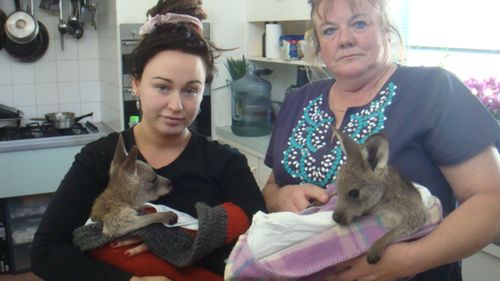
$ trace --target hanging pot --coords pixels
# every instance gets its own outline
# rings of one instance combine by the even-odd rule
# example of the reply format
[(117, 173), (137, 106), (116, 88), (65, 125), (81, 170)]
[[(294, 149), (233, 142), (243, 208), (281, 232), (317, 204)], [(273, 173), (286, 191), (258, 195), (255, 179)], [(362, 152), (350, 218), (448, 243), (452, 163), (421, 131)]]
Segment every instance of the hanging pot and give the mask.
[(7, 38), (18, 44), (25, 44), (30, 42), (35, 39), (38, 33), (39, 29), (38, 21), (30, 14), (24, 11), (18, 10), (9, 15), (5, 24), (5, 31)]
[[(38, 60), (48, 50), (49, 37), (47, 29), (42, 23), (38, 21), (30, 14), (26, 12), (18, 10), (11, 14), (7, 19), (5, 26), (5, 32), (6, 34), (4, 42), (4, 46), (7, 53), (23, 62), (32, 62)], [(16, 8), (20, 7), (18, 0), (15, 0)]]

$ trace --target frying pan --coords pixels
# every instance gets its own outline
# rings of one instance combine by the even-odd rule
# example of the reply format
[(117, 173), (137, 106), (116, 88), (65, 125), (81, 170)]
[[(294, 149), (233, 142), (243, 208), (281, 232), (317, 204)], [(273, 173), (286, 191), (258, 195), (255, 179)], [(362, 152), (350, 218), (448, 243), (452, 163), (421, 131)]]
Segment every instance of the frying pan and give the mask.
[(55, 112), (51, 113), (45, 114), (45, 118), (33, 118), (30, 120), (41, 121), (47, 121), (56, 128), (59, 129), (68, 129), (73, 127), (75, 123), (86, 117), (89, 117), (93, 115), (93, 112), (83, 115), (76, 117), (75, 118), (75, 114), (72, 112)]

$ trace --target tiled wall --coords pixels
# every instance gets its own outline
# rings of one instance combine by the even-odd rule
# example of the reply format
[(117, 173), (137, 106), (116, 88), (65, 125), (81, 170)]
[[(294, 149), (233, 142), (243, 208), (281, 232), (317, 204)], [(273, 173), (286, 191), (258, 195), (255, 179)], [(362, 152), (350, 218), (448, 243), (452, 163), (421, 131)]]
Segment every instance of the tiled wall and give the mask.
[[(79, 115), (93, 112), (93, 122), (101, 122), (101, 95), (99, 57), (98, 32), (90, 26), (85, 26), (85, 32), (82, 39), (76, 40), (68, 35), (64, 35), (64, 51), (61, 50), (59, 33), (57, 30), (58, 12), (49, 11), (38, 9), (40, 0), (34, 0), (35, 17), (47, 27), (50, 39), (48, 50), (42, 58), (32, 63), (23, 63), (12, 57), (3, 49), (0, 52), (0, 103), (18, 108), (24, 112), (25, 122), (29, 122), (30, 117), (42, 117), (46, 113), (57, 111), (71, 111)], [(0, 1), (0, 7), (7, 14), (14, 11), (13, 1)]]
[(97, 20), (99, 29), (98, 33), (99, 61), (101, 103), (102, 121), (116, 131), (123, 129), (122, 105), (123, 101), (121, 93), (121, 82), (120, 57), (117, 21), (117, 12), (116, 1), (112, 0), (100, 0), (98, 3), (98, 9)]

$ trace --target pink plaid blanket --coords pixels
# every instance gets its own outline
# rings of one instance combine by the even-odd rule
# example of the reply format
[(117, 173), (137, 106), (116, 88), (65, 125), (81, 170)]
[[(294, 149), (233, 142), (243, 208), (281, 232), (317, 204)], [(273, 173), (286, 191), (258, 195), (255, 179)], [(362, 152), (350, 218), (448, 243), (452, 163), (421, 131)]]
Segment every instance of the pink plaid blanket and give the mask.
[[(383, 213), (377, 216), (372, 215), (364, 217), (347, 226), (337, 225), (332, 219), (332, 227), (269, 255), (257, 259), (248, 244), (250, 230), (240, 236), (227, 261), (225, 272), (225, 280), (275, 280), (279, 279), (294, 280), (318, 280), (329, 273), (335, 271), (335, 265), (366, 253), (371, 244), (379, 238), (393, 226), (393, 222), (385, 218)], [(428, 212), (428, 219), (425, 225), (415, 233), (399, 240), (404, 241), (416, 239), (426, 235), (432, 231), (442, 219), (442, 209), (439, 199), (429, 193), (424, 187), (421, 193)], [(335, 206), (336, 196), (323, 206), (306, 209), (301, 214), (308, 215), (320, 212), (332, 212)], [(280, 235), (274, 237), (267, 237), (268, 243), (275, 243), (280, 240)]]

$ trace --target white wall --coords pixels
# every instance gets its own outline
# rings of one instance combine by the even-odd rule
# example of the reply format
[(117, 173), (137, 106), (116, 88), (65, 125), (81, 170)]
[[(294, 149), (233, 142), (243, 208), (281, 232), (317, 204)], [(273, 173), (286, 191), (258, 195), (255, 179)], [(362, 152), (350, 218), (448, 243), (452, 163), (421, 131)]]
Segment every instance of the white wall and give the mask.
[[(247, 32), (246, 19), (247, 9), (246, 4), (247, 0), (204, 0), (204, 6), (208, 15), (207, 21), (211, 23), (211, 39), (218, 47), (228, 49), (237, 48), (235, 50), (224, 52), (217, 62), (218, 73), (212, 84), (212, 130), (217, 126), (231, 125), (231, 110), (230, 89), (226, 87), (226, 82), (230, 77), (224, 64), (228, 57), (239, 58), (246, 53), (246, 37)], [(213, 131), (211, 136), (215, 136), (215, 132)]]
[[(93, 121), (97, 122), (101, 121), (100, 98), (97, 32), (91, 27), (85, 27), (85, 35), (78, 41), (67, 34), (64, 38), (64, 51), (61, 52), (59, 32), (57, 31), (58, 13), (44, 10), (38, 8), (40, 0), (34, 0), (35, 17), (47, 27), (50, 39), (48, 49), (44, 56), (36, 62), (30, 63), (23, 63), (12, 57), (3, 49), (0, 52), (0, 103), (18, 108), (24, 112), (25, 116), (24, 122), (30, 122), (29, 117), (42, 117), (46, 113), (57, 111), (74, 111), (77, 115), (94, 112)], [(0, 7), (7, 15), (14, 11), (13, 1), (0, 1)]]
[(122, 130), (122, 110), (121, 81), (120, 60), (119, 41), (117, 21), (117, 3), (114, 1), (99, 1), (97, 11), (99, 51), (99, 62), (100, 82), (102, 117), (103, 122), (116, 131)]

